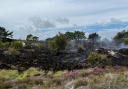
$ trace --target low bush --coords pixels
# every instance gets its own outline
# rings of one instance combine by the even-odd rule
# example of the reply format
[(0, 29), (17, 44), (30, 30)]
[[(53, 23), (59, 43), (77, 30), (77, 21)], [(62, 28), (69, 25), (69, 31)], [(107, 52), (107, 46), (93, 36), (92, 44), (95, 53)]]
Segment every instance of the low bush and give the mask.
[(15, 79), (18, 75), (18, 73), (14, 70), (0, 70), (0, 79), (4, 78), (5, 79)]
[(23, 47), (21, 46), (23, 46), (21, 41), (13, 41), (15, 42), (11, 42), (11, 47), (18, 49)]
[(88, 58), (87, 57), (87, 61), (91, 66), (95, 67), (96, 66), (101, 66), (99, 67), (104, 66), (107, 64), (107, 55), (93, 52), (91, 53), (90, 54)]
[(2, 48), (8, 48), (10, 46), (10, 42), (4, 42), (0, 41), (0, 48), (4, 49)]

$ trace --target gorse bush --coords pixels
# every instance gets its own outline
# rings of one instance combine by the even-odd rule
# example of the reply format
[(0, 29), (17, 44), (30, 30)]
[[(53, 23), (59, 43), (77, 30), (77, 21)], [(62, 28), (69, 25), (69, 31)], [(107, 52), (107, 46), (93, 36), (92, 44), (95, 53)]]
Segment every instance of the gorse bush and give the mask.
[(92, 66), (103, 66), (107, 64), (107, 55), (98, 53), (91, 52), (93, 53), (90, 53), (89, 57), (87, 58), (87, 62)]

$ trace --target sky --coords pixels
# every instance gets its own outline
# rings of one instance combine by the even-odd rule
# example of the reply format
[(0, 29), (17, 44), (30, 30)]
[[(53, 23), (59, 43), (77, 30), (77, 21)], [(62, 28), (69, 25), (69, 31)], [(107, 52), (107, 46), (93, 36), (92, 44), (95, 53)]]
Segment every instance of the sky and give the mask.
[(8, 30), (13, 32), (14, 38), (21, 39), (25, 39), (27, 34), (32, 34), (36, 36), (39, 36), (40, 39), (45, 39), (49, 37), (53, 37), (55, 35), (59, 32), (63, 33), (67, 31), (75, 31), (77, 30), (85, 32), (87, 35), (91, 33), (96, 32), (100, 34), (103, 38), (106, 38), (111, 39), (116, 33), (120, 31), (128, 28), (128, 0), (0, 0), (0, 26), (4, 27)]

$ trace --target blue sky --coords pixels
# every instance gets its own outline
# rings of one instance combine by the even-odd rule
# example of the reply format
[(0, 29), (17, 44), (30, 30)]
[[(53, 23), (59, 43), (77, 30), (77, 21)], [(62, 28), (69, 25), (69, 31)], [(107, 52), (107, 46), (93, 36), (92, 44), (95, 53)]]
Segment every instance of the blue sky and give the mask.
[(40, 39), (46, 39), (47, 37), (51, 37), (58, 33), (59, 32), (73, 31), (77, 30), (86, 32), (86, 35), (90, 33), (95, 32), (99, 33), (102, 37), (112, 38), (116, 33), (124, 29), (128, 29), (128, 0), (0, 0), (0, 12), (1, 10), (0, 17), (0, 26), (2, 26), (8, 29), (9, 30), (14, 32), (14, 38), (18, 38), (23, 39), (27, 36), (26, 35), (31, 33), (40, 37)]

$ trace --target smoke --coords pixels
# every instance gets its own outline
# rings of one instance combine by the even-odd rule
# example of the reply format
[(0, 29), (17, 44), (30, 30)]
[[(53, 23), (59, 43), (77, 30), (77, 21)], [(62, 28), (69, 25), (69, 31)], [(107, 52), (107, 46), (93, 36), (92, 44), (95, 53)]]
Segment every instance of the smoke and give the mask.
[(69, 19), (65, 18), (57, 18), (56, 21), (61, 24), (69, 24)]
[(119, 49), (126, 48), (128, 48), (128, 45), (126, 45), (123, 43), (122, 42), (119, 46)]
[(32, 17), (34, 18), (30, 18), (31, 23), (32, 21), (33, 26), (34, 26), (39, 29), (42, 28), (53, 28), (57, 26), (52, 22), (48, 20), (43, 20), (39, 17)]

